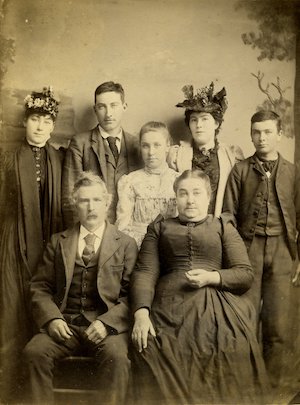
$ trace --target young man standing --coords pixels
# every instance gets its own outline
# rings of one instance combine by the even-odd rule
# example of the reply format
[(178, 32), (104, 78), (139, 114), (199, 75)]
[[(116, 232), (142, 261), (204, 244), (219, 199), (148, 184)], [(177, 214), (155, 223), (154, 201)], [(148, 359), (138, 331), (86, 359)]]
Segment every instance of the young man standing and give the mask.
[(77, 218), (71, 200), (71, 193), (75, 182), (82, 171), (92, 171), (94, 174), (99, 175), (106, 184), (108, 191), (112, 196), (112, 201), (108, 211), (108, 219), (111, 223), (115, 222), (116, 216), (117, 194), (117, 183), (121, 176), (139, 168), (139, 163), (138, 140), (133, 136), (124, 131), (121, 126), (123, 115), (127, 108), (123, 87), (120, 84), (112, 82), (106, 82), (99, 85), (95, 91), (95, 101), (94, 110), (99, 123), (95, 128), (89, 131), (75, 135), (71, 141), (69, 148), (66, 155), (63, 172), (63, 189), (62, 193), (63, 209), (65, 223), (69, 226), (75, 223)]
[(278, 386), (282, 373), (284, 361), (284, 351), (289, 333), (288, 326), (291, 283), (297, 284), (300, 271), (299, 264), (292, 279), (292, 273), (295, 261), (300, 252), (300, 240), (299, 236), (300, 224), (300, 203), (299, 172), (294, 165), (283, 158), (276, 150), (282, 134), (280, 117), (273, 111), (259, 111), (251, 117), (251, 138), (256, 150), (254, 155), (235, 165), (229, 177), (225, 194), (223, 211), (232, 213), (236, 219), (237, 227), (247, 247), (250, 260), (254, 270), (255, 280), (248, 293), (257, 311), (258, 318), (262, 323), (263, 354), (273, 387)]

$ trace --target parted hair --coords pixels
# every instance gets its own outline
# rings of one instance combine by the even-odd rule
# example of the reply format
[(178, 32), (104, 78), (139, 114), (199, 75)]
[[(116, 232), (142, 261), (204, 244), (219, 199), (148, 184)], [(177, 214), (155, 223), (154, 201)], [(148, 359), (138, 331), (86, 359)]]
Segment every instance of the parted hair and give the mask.
[(276, 121), (278, 132), (282, 129), (282, 124), (280, 116), (275, 112), (271, 110), (261, 110), (257, 112), (251, 117), (251, 130), (252, 128), (252, 124), (254, 124), (256, 122), (262, 122), (267, 120), (271, 120)]
[(191, 170), (185, 170), (180, 176), (175, 179), (173, 187), (175, 193), (176, 195), (181, 181), (192, 178), (201, 180), (203, 182), (207, 192), (207, 193), (210, 199), (211, 195), (211, 187), (210, 180), (207, 174), (203, 171), (199, 169), (195, 169)]
[(121, 97), (122, 103), (124, 103), (125, 99), (125, 93), (123, 88), (121, 84), (113, 82), (114, 81), (108, 81), (110, 82), (105, 82), (100, 85), (96, 88), (94, 98), (96, 104), (96, 99), (97, 95), (108, 92), (114, 92), (119, 93)]
[[(213, 115), (212, 116), (219, 126), (218, 127), (215, 131), (215, 135), (219, 135), (218, 134), (221, 128), (221, 125), (223, 121), (223, 116), (218, 112), (214, 112), (214, 111), (212, 112), (207, 113), (211, 115)], [(192, 110), (186, 110), (185, 113), (185, 124), (186, 124), (188, 128), (189, 126), (191, 114), (195, 112), (199, 112), (200, 111)]]
[(103, 191), (103, 195), (108, 199), (110, 199), (110, 195), (107, 190), (107, 188), (103, 180), (97, 175), (90, 171), (85, 171), (80, 174), (75, 183), (73, 188), (72, 197), (74, 202), (76, 202), (77, 198), (78, 190), (82, 187), (92, 186), (96, 185), (100, 185)]

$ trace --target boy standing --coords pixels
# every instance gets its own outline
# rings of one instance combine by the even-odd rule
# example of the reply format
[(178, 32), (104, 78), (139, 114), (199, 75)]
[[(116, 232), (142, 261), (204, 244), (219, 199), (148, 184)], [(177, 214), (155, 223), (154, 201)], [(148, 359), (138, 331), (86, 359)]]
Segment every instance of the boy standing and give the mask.
[[(276, 150), (282, 134), (280, 117), (274, 111), (259, 111), (251, 117), (251, 138), (256, 150), (254, 155), (235, 165), (229, 177), (224, 200), (223, 211), (232, 213), (236, 219), (237, 227), (248, 249), (249, 256), (254, 272), (254, 282), (248, 294), (254, 305), (262, 323), (263, 352), (272, 385), (277, 387), (281, 375), (284, 356), (284, 349), (289, 333), (287, 327), (291, 282), (291, 274), (295, 260), (300, 251), (300, 239), (298, 234), (300, 229), (300, 201), (299, 174), (296, 170), (294, 165), (283, 158)], [(300, 271), (299, 264), (292, 282), (296, 285)]]

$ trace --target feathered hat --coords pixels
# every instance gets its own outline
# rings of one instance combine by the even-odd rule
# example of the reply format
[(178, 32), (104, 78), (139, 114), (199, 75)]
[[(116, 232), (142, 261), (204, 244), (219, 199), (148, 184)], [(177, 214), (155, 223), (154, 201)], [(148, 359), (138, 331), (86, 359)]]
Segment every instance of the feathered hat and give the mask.
[(177, 104), (176, 107), (180, 107), (184, 108), (189, 111), (204, 112), (210, 113), (215, 116), (221, 120), (227, 108), (226, 91), (224, 87), (218, 93), (214, 94), (214, 84), (212, 81), (210, 85), (196, 90), (194, 95), (194, 89), (192, 85), (185, 85), (182, 89), (185, 97), (184, 101)]

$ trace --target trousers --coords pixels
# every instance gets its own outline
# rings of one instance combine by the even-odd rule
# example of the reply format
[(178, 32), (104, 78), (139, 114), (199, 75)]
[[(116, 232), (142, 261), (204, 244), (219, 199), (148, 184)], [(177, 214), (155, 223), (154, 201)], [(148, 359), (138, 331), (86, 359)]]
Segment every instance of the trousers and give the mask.
[(276, 387), (286, 370), (285, 363), (286, 354), (289, 344), (289, 324), (290, 298), (292, 286), (291, 281), (292, 272), (294, 263), (287, 245), (286, 240), (284, 235), (272, 236), (265, 236), (255, 235), (248, 252), (250, 261), (254, 272), (254, 281), (249, 291), (246, 293), (254, 305), (257, 313), (257, 332), (259, 335), (259, 326), (261, 323), (261, 329), (263, 352), (265, 362), (272, 386)]
[(34, 336), (26, 346), (23, 352), (23, 362), (28, 380), (28, 398), (30, 403), (37, 404), (45, 403), (50, 404), (54, 402), (53, 391), (53, 372), (55, 361), (73, 354), (84, 347), (86, 353), (94, 356), (98, 364), (99, 392), (99, 403), (107, 405), (121, 405), (125, 403), (127, 393), (129, 378), (130, 362), (128, 358), (128, 334), (124, 333), (116, 335), (108, 335), (101, 343), (97, 344), (88, 341), (84, 333), (88, 326), (79, 326), (68, 324), (73, 333), (72, 337), (63, 343), (58, 343), (51, 338), (47, 333), (40, 333)]

